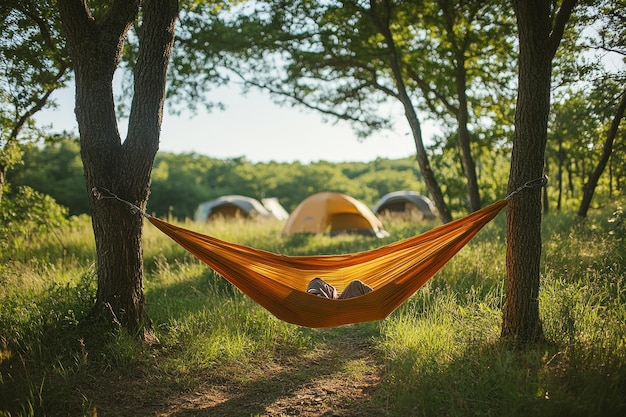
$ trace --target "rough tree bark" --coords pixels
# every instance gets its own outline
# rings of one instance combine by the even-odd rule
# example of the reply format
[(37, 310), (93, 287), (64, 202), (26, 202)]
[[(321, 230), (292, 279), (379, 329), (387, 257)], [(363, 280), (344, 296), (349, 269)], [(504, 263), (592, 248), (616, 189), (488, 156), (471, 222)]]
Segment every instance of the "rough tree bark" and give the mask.
[[(547, 136), (548, 117), (550, 109), (550, 96), (552, 61), (562, 37), (564, 28), (577, 0), (564, 0), (553, 21), (552, 0), (513, 0), (517, 20), (519, 41), (519, 55), (518, 92), (515, 119), (515, 129), (508, 188), (510, 193), (525, 182), (542, 176)], [(512, 198), (507, 208), (507, 224), (506, 291), (501, 336), (518, 344), (532, 343), (542, 340), (543, 334), (538, 302), (541, 248), (541, 190), (527, 190)]]
[[(97, 20), (92, 16), (84, 0), (59, 0), (58, 4), (74, 67), (76, 87), (76, 100), (75, 111), (79, 129), (81, 150), (87, 189), (90, 194), (90, 203), (96, 248), (98, 283), (95, 313), (111, 320), (148, 341), (155, 341), (151, 323), (146, 313), (143, 283), (142, 218), (115, 200), (99, 200), (90, 191), (95, 187), (107, 189), (143, 209), (147, 202), (151, 170), (158, 147), (165, 91), (166, 73), (174, 37), (174, 27), (178, 12), (178, 2), (174, 0), (116, 0), (111, 3), (107, 12)], [(139, 48), (134, 70), (134, 92), (126, 139), (122, 141), (117, 124), (113, 91), (113, 75), (119, 63), (125, 38), (131, 26), (139, 17), (141, 8), (141, 25), (138, 30)]]

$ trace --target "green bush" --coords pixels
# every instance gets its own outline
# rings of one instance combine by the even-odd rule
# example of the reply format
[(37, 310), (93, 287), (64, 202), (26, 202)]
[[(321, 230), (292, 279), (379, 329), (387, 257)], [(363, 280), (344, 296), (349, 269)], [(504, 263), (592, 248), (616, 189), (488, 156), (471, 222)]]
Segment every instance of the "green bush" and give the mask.
[(41, 241), (43, 237), (55, 232), (60, 227), (68, 225), (68, 210), (59, 204), (51, 197), (38, 192), (27, 186), (20, 186), (13, 193), (10, 189), (0, 202), (0, 246), (3, 260), (21, 255), (27, 245), (32, 249), (34, 243)]

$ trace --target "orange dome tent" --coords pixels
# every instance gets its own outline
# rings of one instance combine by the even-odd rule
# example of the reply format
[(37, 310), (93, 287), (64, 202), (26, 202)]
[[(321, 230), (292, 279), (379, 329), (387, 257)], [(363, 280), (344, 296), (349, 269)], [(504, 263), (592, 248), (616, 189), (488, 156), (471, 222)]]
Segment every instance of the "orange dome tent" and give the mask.
[(381, 237), (389, 235), (384, 229), (382, 223), (366, 205), (353, 197), (337, 192), (321, 192), (308, 197), (300, 203), (290, 215), (282, 231), (283, 236), (300, 233), (317, 234), (328, 232), (332, 235), (343, 233), (355, 233)]

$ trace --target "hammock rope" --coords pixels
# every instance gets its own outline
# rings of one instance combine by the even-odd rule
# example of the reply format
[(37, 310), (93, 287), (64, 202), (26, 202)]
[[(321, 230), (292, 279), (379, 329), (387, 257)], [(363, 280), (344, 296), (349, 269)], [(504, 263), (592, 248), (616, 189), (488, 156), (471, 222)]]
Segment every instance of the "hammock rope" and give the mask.
[[(461, 218), (439, 226), (424, 233), (367, 251), (338, 255), (288, 256), (225, 241), (170, 224), (146, 213), (138, 207), (103, 188), (95, 188), (91, 190), (98, 199), (111, 198), (116, 199), (130, 206), (133, 213), (140, 213), (162, 232), (203, 262), (276, 317), (289, 323), (312, 328), (337, 326), (384, 319), (409, 298), (438, 271), (505, 207), (510, 199), (524, 189), (543, 187), (547, 182), (547, 176), (526, 183), (511, 193), (505, 198)], [(354, 298), (335, 300), (308, 294), (305, 288), (314, 277), (320, 277), (341, 291), (352, 280), (359, 279), (373, 288), (372, 292)]]

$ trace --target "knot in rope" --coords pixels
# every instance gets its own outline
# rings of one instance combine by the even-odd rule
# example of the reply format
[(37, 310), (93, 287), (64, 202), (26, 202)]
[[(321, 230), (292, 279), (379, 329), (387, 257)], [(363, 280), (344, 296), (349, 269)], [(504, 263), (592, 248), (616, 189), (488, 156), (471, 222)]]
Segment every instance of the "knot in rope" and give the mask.
[(119, 197), (106, 188), (100, 187), (93, 187), (91, 191), (94, 196), (97, 200), (110, 199), (115, 199), (129, 206), (132, 214), (140, 214), (147, 218), (152, 217), (136, 205), (130, 202)]

